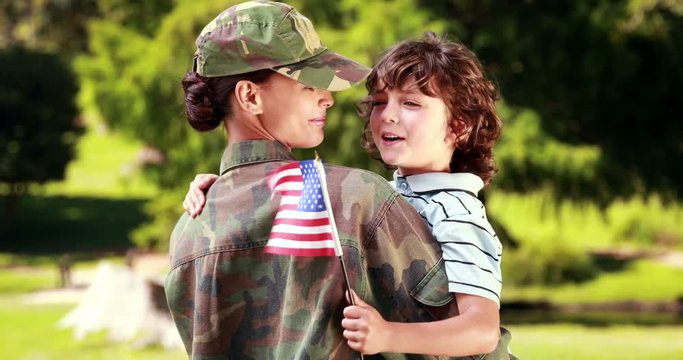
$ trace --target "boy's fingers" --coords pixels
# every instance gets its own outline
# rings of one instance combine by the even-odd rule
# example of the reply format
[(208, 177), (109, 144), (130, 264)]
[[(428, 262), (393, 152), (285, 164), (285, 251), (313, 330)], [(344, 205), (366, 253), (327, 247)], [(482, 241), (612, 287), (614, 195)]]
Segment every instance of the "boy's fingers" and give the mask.
[(198, 189), (203, 191), (208, 189), (215, 181), (218, 177), (217, 175), (213, 174), (198, 174), (195, 178), (195, 180), (193, 181)]
[(193, 205), (199, 205), (203, 203), (204, 194), (201, 190), (197, 188), (193, 188), (191, 193)]
[[(351, 290), (352, 296), (353, 296), (354, 304), (360, 306), (367, 306), (367, 303), (366, 303), (356, 294), (354, 290)], [(349, 301), (348, 291), (346, 292), (347, 296), (347, 301)]]
[(359, 319), (363, 312), (361, 308), (359, 306), (351, 305), (346, 307), (345, 307), (343, 311), (343, 314), (345, 318), (350, 320)]

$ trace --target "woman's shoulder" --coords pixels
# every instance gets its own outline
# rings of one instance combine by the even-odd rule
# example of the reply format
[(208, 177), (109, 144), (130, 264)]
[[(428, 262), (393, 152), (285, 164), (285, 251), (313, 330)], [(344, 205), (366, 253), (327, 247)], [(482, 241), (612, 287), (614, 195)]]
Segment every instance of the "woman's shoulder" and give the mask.
[(390, 183), (386, 179), (375, 173), (367, 170), (344, 166), (330, 165), (325, 166), (328, 185), (328, 189), (335, 185), (339, 186), (343, 192), (353, 191), (362, 193), (373, 192), (381, 196), (390, 196), (392, 197), (397, 195)]

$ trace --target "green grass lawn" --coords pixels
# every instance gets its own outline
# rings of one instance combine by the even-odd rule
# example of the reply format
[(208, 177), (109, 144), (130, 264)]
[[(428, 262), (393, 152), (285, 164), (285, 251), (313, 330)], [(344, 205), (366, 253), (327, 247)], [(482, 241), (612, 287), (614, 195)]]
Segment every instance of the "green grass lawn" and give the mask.
[(546, 359), (561, 360), (636, 360), (659, 359), (683, 359), (683, 326), (659, 326), (655, 327), (641, 326), (622, 326), (588, 327), (570, 324), (545, 324), (541, 325), (521, 325), (507, 326), (512, 334), (511, 351), (522, 360)]
[(120, 359), (161, 360), (188, 359), (183, 350), (166, 351), (162, 348), (154, 347), (142, 349), (136, 349), (129, 343), (112, 343), (107, 340), (106, 334), (102, 333), (89, 335), (82, 342), (74, 339), (69, 329), (61, 329), (57, 328), (57, 322), (72, 309), (74, 305), (27, 305), (22, 303), (22, 298), (18, 296), (1, 296), (0, 301), (0, 317), (2, 321), (0, 328), (0, 338), (4, 340), (0, 350), (0, 359), (28, 360), (39, 359), (66, 359), (75, 360), (98, 359)]
[[(520, 359), (589, 360), (606, 360), (627, 359), (631, 360), (660, 359), (683, 359), (683, 326), (636, 326), (628, 325), (597, 327), (589, 327), (571, 324), (542, 324), (540, 325), (515, 325), (507, 326), (513, 334), (511, 349)], [(2, 295), (0, 299), (0, 317), (3, 321), (0, 332), (4, 344), (0, 348), (0, 359), (68, 359), (72, 360), (91, 359), (111, 359), (170, 360), (187, 358), (182, 350), (168, 351), (157, 347), (141, 349), (134, 349), (130, 343), (110, 343), (106, 338), (106, 334), (92, 334), (82, 341), (74, 340), (70, 331), (57, 328), (56, 323), (74, 306), (66, 305), (28, 305), (23, 303), (20, 296), (10, 296)]]
[[(132, 343), (112, 343), (108, 341), (106, 333), (91, 334), (82, 341), (78, 341), (73, 338), (71, 330), (58, 328), (57, 322), (76, 306), (75, 304), (39, 305), (28, 303), (25, 297), (36, 291), (57, 288), (58, 271), (51, 256), (34, 256), (7, 254), (0, 254), (0, 329), (0, 339), (4, 340), (0, 348), (0, 359), (30, 360), (39, 359), (98, 359), (120, 359), (161, 360), (188, 359), (183, 350), (168, 351), (159, 347), (152, 347), (141, 349), (133, 348)], [(73, 270), (77, 271), (95, 267), (98, 260), (79, 260)], [(105, 259), (109, 262), (120, 263), (124, 260), (120, 257)]]
[[(4, 340), (0, 350), (0, 359), (185, 359), (184, 351), (167, 351), (160, 348), (134, 349), (130, 343), (109, 343), (104, 333), (90, 335), (83, 341), (74, 340), (70, 331), (58, 329), (56, 325), (59, 319), (66, 315), (75, 305), (32, 305), (24, 302), (24, 296), (36, 290), (54, 288), (56, 279), (56, 268), (49, 263), (49, 258), (6, 255), (0, 255), (0, 315), (2, 321), (0, 328), (0, 339)], [(565, 359), (569, 360), (598, 359), (683, 359), (683, 325), (668, 325), (650, 326), (651, 322), (637, 319), (642, 315), (621, 314), (622, 319), (615, 320), (600, 314), (593, 320), (582, 323), (603, 324), (602, 326), (587, 326), (565, 322), (578, 320), (559, 317), (542, 316), (527, 324), (517, 322), (505, 323), (507, 318), (504, 313), (503, 322), (513, 335), (511, 347), (514, 353), (522, 359)], [(597, 279), (594, 287), (619, 288), (626, 285), (619, 283), (619, 277), (609, 277), (604, 280)], [(628, 285), (639, 288), (647, 288), (649, 281), (647, 277), (630, 275), (639, 282)], [(646, 273), (653, 270), (650, 263), (634, 267), (633, 271)], [(96, 265), (94, 261), (84, 261), (76, 265), (80, 268)], [(673, 281), (677, 273), (655, 274), (659, 277), (664, 276)], [(633, 317), (631, 325), (627, 317)], [(115, 258), (109, 261), (121, 261)]]
[(136, 161), (137, 155), (142, 147), (140, 143), (113, 131), (107, 130), (102, 126), (93, 121), (88, 125), (86, 133), (80, 138), (77, 147), (77, 156), (67, 167), (65, 180), (50, 183), (39, 189), (44, 195), (57, 195), (114, 198), (147, 198), (154, 195), (157, 191), (156, 185), (143, 177), (139, 166)]

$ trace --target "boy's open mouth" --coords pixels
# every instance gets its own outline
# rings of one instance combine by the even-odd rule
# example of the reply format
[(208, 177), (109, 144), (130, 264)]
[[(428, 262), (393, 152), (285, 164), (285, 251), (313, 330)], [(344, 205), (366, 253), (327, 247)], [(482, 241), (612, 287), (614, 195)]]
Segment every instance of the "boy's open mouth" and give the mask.
[(382, 140), (386, 142), (394, 142), (402, 140), (404, 140), (405, 139), (396, 135), (390, 134), (383, 134), (382, 136)]

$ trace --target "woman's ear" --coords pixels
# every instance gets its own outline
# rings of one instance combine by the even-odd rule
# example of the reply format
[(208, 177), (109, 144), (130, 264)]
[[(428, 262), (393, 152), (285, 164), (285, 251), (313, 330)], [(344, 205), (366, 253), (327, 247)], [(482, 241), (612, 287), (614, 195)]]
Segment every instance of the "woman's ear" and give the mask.
[(247, 112), (253, 115), (260, 115), (263, 111), (263, 105), (259, 86), (251, 81), (246, 80), (242, 80), (236, 83), (234, 93), (236, 102), (240, 110)]

